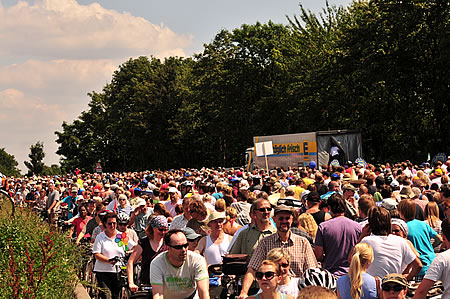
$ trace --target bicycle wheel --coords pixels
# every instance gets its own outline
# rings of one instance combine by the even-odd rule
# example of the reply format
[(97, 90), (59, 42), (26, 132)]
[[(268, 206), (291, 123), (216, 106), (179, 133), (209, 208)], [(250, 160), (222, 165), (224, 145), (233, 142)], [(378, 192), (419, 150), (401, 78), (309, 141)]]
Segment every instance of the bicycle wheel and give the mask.
[(0, 190), (0, 216), (4, 216), (8, 217), (10, 216), (14, 216), (14, 213), (15, 207), (13, 199), (10, 197), (8, 193), (3, 190)]

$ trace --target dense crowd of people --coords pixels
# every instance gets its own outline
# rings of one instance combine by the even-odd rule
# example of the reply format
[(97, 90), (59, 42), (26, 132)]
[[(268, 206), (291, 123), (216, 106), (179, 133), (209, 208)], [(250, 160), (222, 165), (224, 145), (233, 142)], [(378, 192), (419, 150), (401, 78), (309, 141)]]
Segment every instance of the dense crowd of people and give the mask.
[[(118, 295), (116, 258), (131, 254), (128, 263), (128, 283), (131, 291), (137, 291), (139, 284), (152, 285), (153, 298), (214, 298), (213, 291), (222, 277), (210, 271), (212, 265), (221, 265), (226, 256), (243, 255), (247, 258), (246, 272), (240, 281), (240, 298), (406, 298), (407, 293), (415, 298), (425, 298), (435, 292), (444, 298), (450, 298), (450, 212), (449, 161), (414, 165), (408, 161), (391, 165), (355, 165), (349, 162), (344, 166), (324, 166), (317, 168), (314, 164), (298, 169), (282, 169), (245, 171), (241, 169), (189, 169), (101, 174), (75, 173), (68, 175), (49, 177), (2, 178), (2, 188), (11, 194), (17, 206), (29, 206), (46, 213), (49, 225), (56, 225), (61, 210), (66, 211), (65, 223), (71, 224), (75, 243), (92, 242), (96, 261), (94, 269), (100, 287), (105, 290), (101, 297)], [(140, 277), (133, 277), (133, 265), (138, 262), (143, 266)]]

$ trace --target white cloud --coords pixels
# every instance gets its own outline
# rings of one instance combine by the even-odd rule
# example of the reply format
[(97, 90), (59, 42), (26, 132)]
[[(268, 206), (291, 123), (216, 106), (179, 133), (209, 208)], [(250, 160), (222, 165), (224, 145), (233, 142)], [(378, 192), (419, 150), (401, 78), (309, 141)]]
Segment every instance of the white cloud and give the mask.
[(17, 89), (0, 90), (0, 120), (0, 139), (7, 152), (14, 155), (19, 164), (19, 168), (23, 171), (26, 169), (23, 163), (24, 160), (28, 160), (29, 147), (39, 141), (44, 141), (44, 149), (48, 156), (45, 160), (46, 164), (57, 163), (57, 156), (53, 154), (57, 148), (55, 141), (54, 131), (59, 129), (62, 122), (68, 115), (60, 105), (49, 105), (41, 98), (25, 94)]
[(105, 60), (67, 60), (63, 59), (47, 61), (43, 61), (31, 59), (21, 64), (16, 64), (0, 67), (0, 89), (5, 88), (15, 88), (24, 91), (29, 91), (46, 98), (47, 102), (63, 104), (72, 104), (72, 96), (87, 98), (86, 93), (93, 90), (100, 91), (105, 84), (110, 81), (112, 74), (117, 68), (119, 61)]
[(102, 88), (110, 81), (113, 73), (118, 66), (130, 58), (142, 55), (159, 57), (174, 56), (185, 56), (184, 49), (191, 44), (193, 38), (177, 34), (165, 26), (153, 24), (146, 19), (104, 8), (97, 3), (82, 6), (75, 0), (51, 0), (21, 1), (10, 7), (3, 6), (0, 1), (0, 139), (7, 152), (15, 156), (23, 173), (26, 169), (22, 161), (28, 160), (29, 146), (43, 140), (46, 154), (45, 163), (49, 165), (58, 162), (56, 138), (55, 131), (61, 131), (61, 125), (63, 121), (71, 122), (85, 110), (89, 101), (88, 92), (94, 91), (101, 92)]
[(61, 125), (64, 120), (70, 122), (80, 115), (81, 111), (86, 110), (89, 99), (87, 93), (93, 90), (100, 92), (103, 86), (111, 80), (112, 73), (117, 69), (118, 62), (107, 60), (59, 60), (49, 61), (29, 60), (21, 64), (17, 64), (0, 67), (0, 128), (8, 128), (0, 131), (0, 138), (9, 154), (14, 154), (22, 172), (26, 172), (23, 161), (28, 160), (29, 146), (38, 141), (43, 141), (46, 154), (45, 163), (50, 164), (57, 163), (59, 158), (55, 153), (58, 146), (55, 142), (56, 138), (55, 131), (61, 131)]
[(29, 57), (74, 59), (111, 58), (118, 58), (142, 55), (152, 55), (160, 57), (168, 53), (172, 55), (185, 56), (184, 48), (191, 44), (193, 38), (177, 34), (164, 25), (155, 25), (143, 18), (133, 16), (129, 13), (122, 13), (104, 8), (97, 3), (86, 5), (80, 5), (74, 0), (36, 0), (34, 4), (20, 2), (10, 7), (2, 7), (0, 2), (0, 55), (20, 55)]

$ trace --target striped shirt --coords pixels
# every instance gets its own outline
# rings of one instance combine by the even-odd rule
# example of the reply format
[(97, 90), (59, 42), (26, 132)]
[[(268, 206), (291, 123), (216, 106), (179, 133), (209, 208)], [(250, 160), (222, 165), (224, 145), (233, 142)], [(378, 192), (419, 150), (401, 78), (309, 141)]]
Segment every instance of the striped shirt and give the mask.
[(291, 256), (290, 267), (291, 274), (296, 277), (301, 277), (306, 270), (310, 268), (318, 268), (319, 266), (311, 246), (307, 239), (291, 232), (287, 242), (283, 242), (280, 238), (278, 232), (261, 240), (258, 246), (254, 252), (251, 258), (248, 266), (256, 271), (259, 267), (261, 263), (266, 257), (267, 253), (274, 248), (283, 248), (287, 250)]

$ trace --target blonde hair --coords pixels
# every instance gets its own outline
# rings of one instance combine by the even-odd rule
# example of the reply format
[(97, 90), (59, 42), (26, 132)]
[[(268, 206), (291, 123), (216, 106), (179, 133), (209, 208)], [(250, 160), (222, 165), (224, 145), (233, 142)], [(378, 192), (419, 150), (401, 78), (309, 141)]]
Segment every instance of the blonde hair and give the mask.
[(258, 268), (258, 270), (260, 270), (262, 266), (266, 265), (269, 266), (274, 266), (272, 267), (276, 270), (274, 271), (278, 277), (281, 273), (279, 266), (272, 261), (268, 260), (263, 260)]
[(281, 248), (274, 248), (267, 253), (266, 258), (268, 260), (275, 262), (277, 262), (283, 258), (286, 259), (287, 262), (290, 263), (290, 256), (289, 252), (285, 249)]
[(418, 170), (416, 176), (417, 174), (417, 176), (425, 185), (429, 185), (429, 181), (430, 182), (428, 178), (422, 170)]
[(359, 243), (353, 248), (352, 252), (352, 256), (351, 260), (348, 275), (349, 273), (350, 292), (352, 299), (360, 299), (362, 290), (363, 279), (362, 278), (362, 272), (363, 268), (367, 263), (371, 263), (374, 259), (374, 255), (371, 246), (366, 243)]
[(226, 204), (225, 200), (223, 199), (218, 199), (215, 203), (215, 210), (218, 212), (225, 212)]
[(433, 228), (436, 228), (438, 224), (437, 225), (437, 221), (441, 220), (439, 218), (439, 209), (437, 203), (435, 202), (430, 201), (426, 206), (424, 215), (426, 220), (427, 220), (429, 225)]
[(236, 209), (232, 207), (228, 207), (227, 209), (226, 207), (226, 220), (229, 221), (231, 220), (229, 219), (235, 219), (237, 216), (237, 211)]
[(318, 227), (318, 226), (313, 216), (309, 213), (303, 213), (298, 217), (298, 221), (299, 225), (300, 226), (305, 229), (306, 232), (314, 239), (315, 239)]

